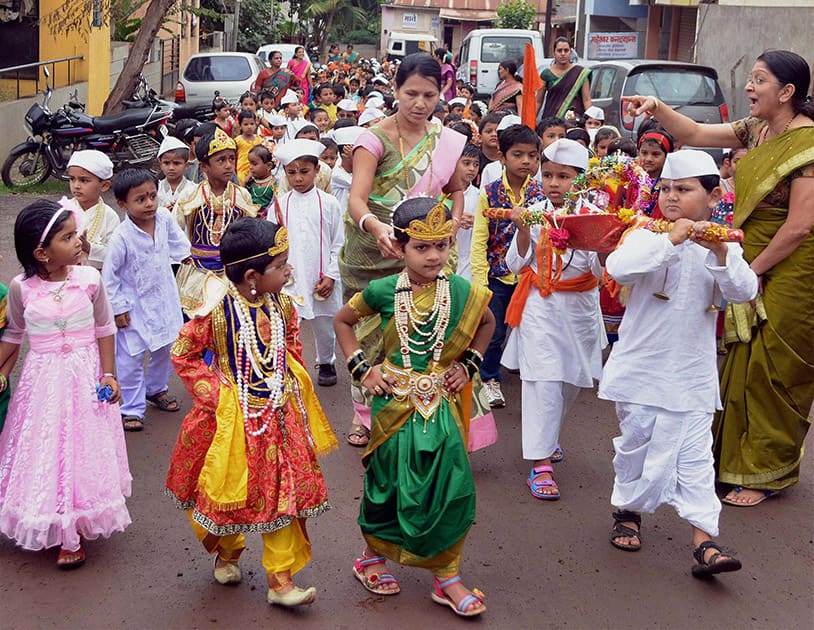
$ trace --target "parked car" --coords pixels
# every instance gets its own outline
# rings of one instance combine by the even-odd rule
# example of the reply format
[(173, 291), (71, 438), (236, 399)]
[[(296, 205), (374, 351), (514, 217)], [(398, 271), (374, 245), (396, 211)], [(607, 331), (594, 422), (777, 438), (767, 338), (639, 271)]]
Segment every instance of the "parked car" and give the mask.
[(294, 56), (294, 51), (300, 45), (296, 44), (280, 43), (278, 44), (267, 44), (259, 47), (256, 53), (256, 55), (262, 59), (264, 63), (268, 63), (268, 59), (270, 51), (279, 51), (282, 55), (282, 67), (286, 67), (288, 63)]
[[(593, 104), (603, 109), (605, 114), (605, 124), (616, 126), (624, 136), (636, 140), (639, 126), (644, 118), (629, 116), (625, 96), (637, 95), (653, 95), (676, 110), (698, 122), (707, 123), (720, 123), (729, 121), (728, 109), (718, 82), (718, 75), (714, 68), (697, 64), (651, 60), (620, 60), (597, 62), (592, 65), (591, 84), (591, 97)], [(711, 155), (720, 161), (721, 150), (710, 150)]]
[(176, 86), (175, 97), (176, 103), (184, 103), (188, 105), (201, 105), (212, 102), (216, 90), (220, 92), (220, 96), (230, 102), (237, 102), (241, 94), (250, 90), (261, 70), (267, 66), (261, 58), (254, 54), (234, 52), (218, 52), (192, 55), (187, 62)]
[(386, 47), (387, 59), (390, 61), (401, 60), (406, 56), (418, 52), (424, 52), (433, 54), (437, 44), (437, 39), (432, 33), (391, 31), (388, 35)]
[(506, 59), (513, 59), (518, 66), (523, 64), (525, 44), (532, 43), (538, 65), (545, 59), (542, 36), (539, 31), (516, 29), (475, 29), (467, 34), (462, 43), (459, 54), (459, 64), (456, 77), (474, 86), (477, 99), (487, 101), (499, 82), (498, 69), (500, 62)]

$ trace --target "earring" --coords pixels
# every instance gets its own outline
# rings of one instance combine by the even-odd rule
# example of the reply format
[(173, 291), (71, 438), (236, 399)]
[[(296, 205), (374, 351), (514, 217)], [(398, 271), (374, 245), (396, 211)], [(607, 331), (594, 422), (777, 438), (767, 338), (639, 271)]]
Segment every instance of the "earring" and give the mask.
[(250, 293), (253, 297), (257, 295), (256, 285), (253, 283), (251, 283), (250, 286)]

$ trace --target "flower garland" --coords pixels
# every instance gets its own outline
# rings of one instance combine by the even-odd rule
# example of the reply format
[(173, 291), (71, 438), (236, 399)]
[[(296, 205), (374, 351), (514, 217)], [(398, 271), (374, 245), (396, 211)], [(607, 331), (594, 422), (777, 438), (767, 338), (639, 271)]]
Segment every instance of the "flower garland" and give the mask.
[(618, 152), (601, 158), (592, 158), (589, 162), (588, 169), (575, 178), (572, 188), (565, 196), (566, 214), (586, 214), (580, 204), (583, 197), (588, 199), (603, 212), (615, 214), (626, 223), (630, 223), (635, 215), (643, 213), (650, 203), (652, 196), (652, 180), (636, 160)]

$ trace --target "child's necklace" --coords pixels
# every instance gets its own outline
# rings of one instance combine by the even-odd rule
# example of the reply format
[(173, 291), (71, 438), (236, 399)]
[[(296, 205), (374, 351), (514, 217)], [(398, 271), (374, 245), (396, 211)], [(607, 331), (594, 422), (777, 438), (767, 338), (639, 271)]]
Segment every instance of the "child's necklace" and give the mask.
[[(432, 352), (434, 362), (439, 363), (444, 346), (445, 337), (451, 314), (451, 304), (449, 282), (442, 272), (435, 281), (436, 285), (432, 308), (428, 311), (422, 311), (417, 308), (413, 299), (413, 291), (408, 273), (405, 268), (398, 276), (395, 293), (395, 312), (396, 326), (400, 344), (400, 352), (404, 368), (411, 369), (411, 354), (424, 355)], [(411, 329), (416, 334), (417, 339), (410, 338)]]
[[(227, 182), (224, 192), (219, 196), (214, 196), (211, 190), (211, 186), (207, 182), (202, 188), (202, 192), (205, 204), (209, 212), (203, 214), (203, 222), (210, 236), (210, 242), (214, 245), (219, 245), (222, 237), (232, 218), (232, 214), (231, 210), (236, 206), (236, 189), (231, 182)], [(209, 196), (206, 194), (209, 189)]]

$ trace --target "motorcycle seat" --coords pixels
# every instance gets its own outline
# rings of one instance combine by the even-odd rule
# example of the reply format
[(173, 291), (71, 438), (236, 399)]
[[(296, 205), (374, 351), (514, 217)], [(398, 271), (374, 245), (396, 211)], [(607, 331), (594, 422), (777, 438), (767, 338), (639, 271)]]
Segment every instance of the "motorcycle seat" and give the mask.
[(130, 109), (120, 113), (106, 116), (94, 117), (93, 124), (96, 130), (101, 133), (109, 133), (114, 131), (121, 130), (141, 124), (145, 122), (152, 108), (139, 108), (135, 109)]

